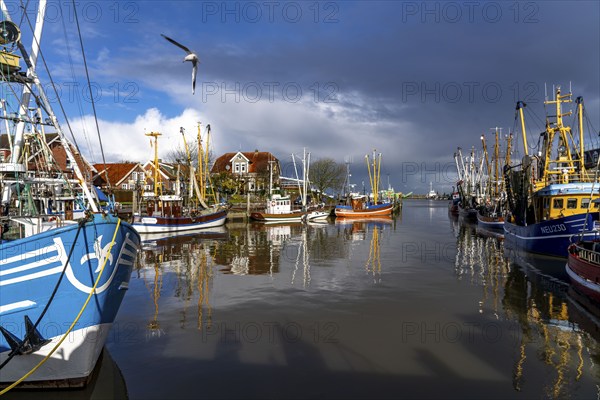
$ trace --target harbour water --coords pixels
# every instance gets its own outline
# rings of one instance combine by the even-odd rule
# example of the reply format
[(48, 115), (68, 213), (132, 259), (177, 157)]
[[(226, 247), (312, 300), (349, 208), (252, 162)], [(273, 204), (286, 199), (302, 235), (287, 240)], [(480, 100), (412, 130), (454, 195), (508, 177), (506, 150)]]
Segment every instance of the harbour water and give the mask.
[(318, 224), (284, 224), (228, 223), (225, 228), (197, 235), (146, 241), (126, 296), (108, 340), (103, 361), (110, 359), (122, 373), (110, 372), (104, 380), (96, 379), (91, 390), (70, 392), (12, 392), (11, 397), (96, 397), (125, 395), (132, 399), (167, 398), (433, 398), (599, 398), (600, 389), (600, 309), (572, 290), (562, 274), (564, 261), (529, 257), (504, 248), (501, 237), (478, 230), (476, 226), (448, 217), (446, 201), (405, 200), (402, 214), (391, 220), (341, 221)]

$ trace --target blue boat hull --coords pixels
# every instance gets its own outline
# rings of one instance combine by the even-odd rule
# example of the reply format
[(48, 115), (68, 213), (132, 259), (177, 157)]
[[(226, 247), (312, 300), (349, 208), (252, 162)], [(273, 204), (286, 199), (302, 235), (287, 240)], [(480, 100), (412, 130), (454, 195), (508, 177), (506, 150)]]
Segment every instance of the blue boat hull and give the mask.
[(521, 226), (508, 222), (504, 222), (504, 230), (505, 240), (512, 247), (532, 253), (548, 255), (558, 257), (568, 257), (567, 248), (572, 242), (580, 239), (581, 233), (585, 225), (585, 233), (582, 240), (591, 240), (598, 237), (598, 231), (591, 230), (594, 226), (594, 221), (598, 220), (597, 212), (589, 214), (580, 214), (551, 220), (525, 226)]
[[(14, 382), (31, 369), (54, 347), (67, 331), (82, 308), (101, 272), (101, 276), (95, 291), (72, 332), (49, 360), (25, 381), (56, 381), (83, 378), (90, 374), (93, 369), (124, 296), (140, 245), (140, 235), (128, 224), (122, 221), (117, 232), (114, 243), (110, 246), (117, 227), (117, 217), (96, 215), (81, 228), (76, 224), (54, 229), (27, 238), (11, 241), (4, 241), (0, 246), (0, 327), (22, 341), (26, 334), (25, 315), (35, 324), (49, 302), (47, 310), (36, 329), (42, 337), (52, 341), (30, 354), (15, 355), (0, 372), (0, 382)], [(0, 363), (4, 362), (12, 351), (5, 335), (0, 335)], [(51, 296), (58, 283), (56, 294), (51, 301)]]

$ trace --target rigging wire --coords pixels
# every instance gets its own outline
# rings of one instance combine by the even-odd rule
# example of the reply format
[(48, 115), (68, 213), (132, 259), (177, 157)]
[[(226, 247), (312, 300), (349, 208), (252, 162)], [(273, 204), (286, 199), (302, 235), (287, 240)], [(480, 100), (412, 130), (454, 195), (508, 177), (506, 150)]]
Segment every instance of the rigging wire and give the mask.
[[(72, 0), (73, 7), (74, 11), (73, 11), (75, 18), (81, 49), (86, 75), (87, 81), (94, 117), (94, 119), (97, 131), (101, 154), (104, 167), (106, 170), (106, 161), (101, 137), (95, 104), (93, 97), (89, 75), (89, 69), (88, 71), (87, 61), (83, 44), (82, 36), (77, 13), (76, 8), (76, 4), (75, 0)], [(110, 182), (108, 174), (106, 174), (107, 184), (109, 191), (112, 191)]]
[[(80, 95), (78, 90), (75, 90), (74, 93), (79, 113), (81, 120), (81, 124), (83, 133), (89, 153), (91, 157), (91, 161), (95, 164), (95, 159), (92, 146), (89, 137), (86, 127), (84, 116), (84, 112), (81, 101)], [(73, 82), (77, 82), (76, 78), (73, 59), (71, 55), (72, 51), (70, 43), (64, 18), (61, 18), (63, 32), (67, 54), (70, 68), (71, 76)], [(59, 2), (59, 7), (61, 15), (65, 15), (62, 8), (62, 3)]]
[[(39, 55), (41, 59), (47, 74), (58, 103), (66, 123), (72, 139), (74, 145), (77, 152), (81, 153), (80, 149), (72, 129), (70, 122), (68, 118), (54, 81), (51, 74), (44, 56), (44, 54), (39, 43), (35, 43), (39, 46)], [(50, 113), (43, 104), (39, 102), (36, 97), (36, 102), (49, 116)], [(28, 16), (25, 16), (32, 33), (34, 30), (30, 20)], [(34, 35), (34, 40), (38, 41), (37, 40)]]

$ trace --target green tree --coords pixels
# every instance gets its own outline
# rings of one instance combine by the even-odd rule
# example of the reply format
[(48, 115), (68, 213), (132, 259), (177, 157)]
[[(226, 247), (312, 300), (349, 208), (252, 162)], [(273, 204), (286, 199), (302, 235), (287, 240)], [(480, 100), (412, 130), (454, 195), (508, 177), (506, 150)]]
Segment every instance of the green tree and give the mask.
[(239, 190), (239, 181), (228, 172), (222, 172), (215, 175), (211, 178), (215, 191), (229, 196), (236, 194)]

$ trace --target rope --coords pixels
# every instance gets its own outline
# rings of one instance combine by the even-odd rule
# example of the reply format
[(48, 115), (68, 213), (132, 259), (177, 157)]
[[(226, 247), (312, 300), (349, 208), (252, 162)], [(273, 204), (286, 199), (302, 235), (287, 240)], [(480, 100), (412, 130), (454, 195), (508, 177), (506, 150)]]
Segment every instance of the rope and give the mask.
[[(60, 346), (67, 337), (78, 322), (80, 318), (87, 306), (101, 278), (107, 262), (110, 257), (106, 256), (98, 276), (87, 298), (75, 319), (71, 325), (59, 341), (46, 357), (40, 361), (37, 365), (21, 378), (0, 392), (0, 396), (12, 389), (26, 379), (32, 374), (48, 360)], [(107, 254), (109, 254), (115, 242), (118, 231), (122, 220), (118, 219), (111, 243), (110, 243)]]

